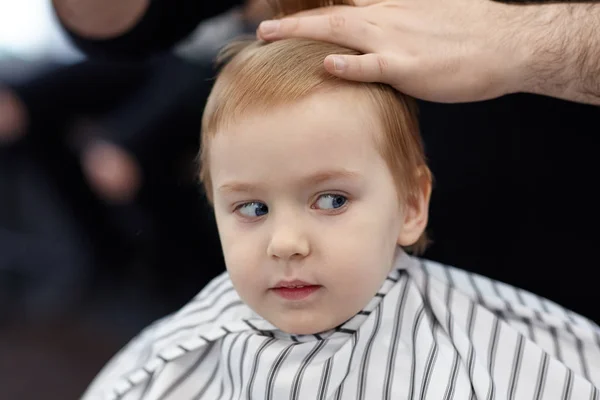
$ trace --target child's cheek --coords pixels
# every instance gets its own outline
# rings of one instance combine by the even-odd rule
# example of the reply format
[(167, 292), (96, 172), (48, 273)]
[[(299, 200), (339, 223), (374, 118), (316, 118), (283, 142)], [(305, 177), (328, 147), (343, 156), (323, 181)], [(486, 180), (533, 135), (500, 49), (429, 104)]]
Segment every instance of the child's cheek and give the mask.
[(261, 249), (257, 244), (250, 240), (244, 240), (244, 238), (237, 237), (233, 240), (228, 240), (229, 238), (223, 236), (223, 248), (226, 265), (229, 273), (234, 284), (255, 286), (260, 284), (261, 279), (264, 279), (264, 257), (261, 257)]

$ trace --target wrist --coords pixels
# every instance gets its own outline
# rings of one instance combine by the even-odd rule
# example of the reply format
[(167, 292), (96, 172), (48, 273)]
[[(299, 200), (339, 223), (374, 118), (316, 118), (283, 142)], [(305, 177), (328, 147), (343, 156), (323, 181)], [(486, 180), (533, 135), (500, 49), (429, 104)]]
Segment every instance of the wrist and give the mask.
[(561, 37), (559, 26), (562, 22), (556, 20), (557, 14), (554, 5), (523, 5), (522, 10), (522, 20), (523, 28), (520, 33), (521, 57), (522, 57), (519, 72), (518, 91), (523, 92), (541, 94), (543, 86), (553, 80), (556, 84), (565, 80), (561, 66), (561, 59), (565, 58), (566, 48), (565, 37)]
[(510, 94), (520, 92), (530, 92), (536, 84), (535, 70), (536, 60), (539, 55), (537, 47), (540, 41), (536, 19), (536, 9), (526, 5), (522, 5), (490, 2), (494, 16), (493, 20), (497, 22), (495, 46), (492, 47), (492, 59), (500, 69), (498, 73), (502, 88), (501, 89), (502, 94)]

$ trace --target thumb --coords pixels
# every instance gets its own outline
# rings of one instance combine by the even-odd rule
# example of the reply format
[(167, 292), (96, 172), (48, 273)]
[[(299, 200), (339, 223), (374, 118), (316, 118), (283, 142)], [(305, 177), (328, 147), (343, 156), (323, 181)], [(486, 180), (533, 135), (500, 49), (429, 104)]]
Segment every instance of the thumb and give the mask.
[(385, 56), (378, 54), (366, 54), (364, 55), (331, 55), (326, 57), (324, 62), (326, 70), (330, 73), (341, 78), (357, 81), (366, 82), (370, 82), (391, 83), (391, 74), (389, 61)]

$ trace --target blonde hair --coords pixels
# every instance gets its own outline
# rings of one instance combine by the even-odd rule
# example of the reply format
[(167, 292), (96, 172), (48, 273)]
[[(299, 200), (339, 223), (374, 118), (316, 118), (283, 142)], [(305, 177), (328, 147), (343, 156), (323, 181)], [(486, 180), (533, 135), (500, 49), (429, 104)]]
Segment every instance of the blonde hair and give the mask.
[[(302, 39), (289, 39), (269, 43), (253, 40), (237, 41), (226, 47), (221, 53), (218, 61), (225, 63), (215, 82), (204, 111), (202, 123), (202, 148), (199, 156), (200, 168), (200, 179), (204, 186), (208, 200), (212, 203), (213, 198), (209, 167), (209, 151), (212, 138), (226, 127), (248, 113), (266, 112), (274, 107), (293, 103), (321, 90), (344, 86), (357, 86), (378, 110), (384, 133), (377, 141), (376, 145), (391, 171), (401, 200), (408, 204), (416, 204), (422, 195), (421, 185), (424, 179), (431, 181), (431, 175), (426, 163), (418, 124), (416, 103), (413, 99), (398, 92), (390, 86), (376, 83), (359, 83), (342, 80), (326, 72), (323, 66), (323, 59), (330, 54), (358, 55), (358, 52), (332, 44)], [(330, 1), (322, 0), (281, 0), (275, 5), (282, 15), (323, 5), (343, 4), (350, 5), (349, 1), (337, 0)], [(422, 253), (429, 242), (425, 232), (418, 241), (406, 249), (415, 253)]]

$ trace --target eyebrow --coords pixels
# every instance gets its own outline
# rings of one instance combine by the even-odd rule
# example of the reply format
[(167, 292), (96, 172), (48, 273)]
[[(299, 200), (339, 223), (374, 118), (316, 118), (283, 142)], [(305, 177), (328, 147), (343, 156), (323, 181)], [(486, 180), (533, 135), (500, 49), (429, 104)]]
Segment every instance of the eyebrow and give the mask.
[(259, 185), (255, 184), (246, 183), (238, 182), (232, 182), (219, 186), (218, 191), (223, 192), (231, 193), (240, 192), (252, 192), (258, 189)]
[(336, 169), (334, 170), (320, 171), (311, 175), (307, 177), (302, 180), (304, 184), (311, 185), (317, 185), (328, 181), (335, 180), (339, 180), (343, 179), (352, 180), (360, 179), (362, 175), (357, 172), (352, 171), (345, 169)]
[[(318, 185), (329, 181), (346, 179), (349, 180), (354, 180), (359, 179), (363, 176), (357, 172), (356, 172), (345, 169), (335, 169), (333, 170), (319, 171), (301, 179), (301, 184), (309, 186), (310, 185)], [(240, 182), (231, 182), (219, 186), (218, 190), (222, 192), (228, 192), (232, 193), (239, 192), (251, 192), (256, 191), (260, 188), (260, 184)]]

